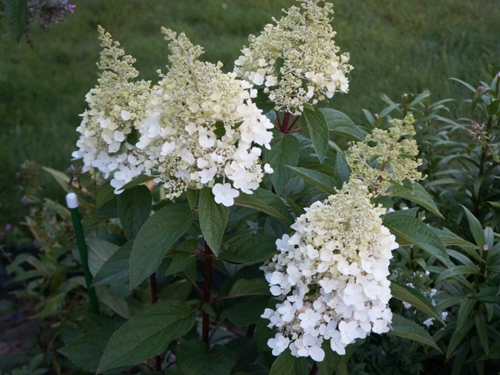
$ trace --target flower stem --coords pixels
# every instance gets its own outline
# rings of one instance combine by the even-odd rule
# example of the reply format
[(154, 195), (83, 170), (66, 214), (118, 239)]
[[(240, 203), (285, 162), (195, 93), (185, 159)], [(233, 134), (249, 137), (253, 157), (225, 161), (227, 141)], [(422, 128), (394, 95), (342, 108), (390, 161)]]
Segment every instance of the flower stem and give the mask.
[(284, 115), (280, 130), (282, 133), (287, 134), (289, 129), (289, 124), (291, 116), (291, 113), (287, 111)]
[[(211, 277), (212, 265), (211, 265), (213, 253), (208, 245), (209, 244), (205, 244), (204, 257), (205, 255), (204, 264), (204, 272), (203, 295), (203, 304), (210, 303), (211, 281)], [(208, 313), (204, 311), (202, 313), (202, 336), (203, 340), (209, 348), (209, 326), (210, 322)]]
[(316, 375), (318, 371), (317, 363), (315, 361), (311, 369), (310, 374), (311, 375)]
[[(157, 292), (156, 275), (155, 273), (154, 273), (150, 275), (150, 284), (151, 298), (152, 304), (155, 304), (158, 300)], [(156, 355), (158, 356), (155, 356), (155, 371), (161, 371), (161, 359), (160, 355)]]

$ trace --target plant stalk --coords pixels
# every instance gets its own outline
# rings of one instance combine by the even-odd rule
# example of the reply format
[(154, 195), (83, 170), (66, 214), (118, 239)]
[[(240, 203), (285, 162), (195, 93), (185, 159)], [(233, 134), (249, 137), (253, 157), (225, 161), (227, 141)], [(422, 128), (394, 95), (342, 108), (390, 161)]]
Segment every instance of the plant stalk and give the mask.
[[(158, 299), (157, 292), (156, 273), (154, 271), (154, 273), (150, 275), (150, 282), (151, 300), (152, 304), (153, 304), (157, 303)], [(161, 357), (162, 356), (159, 355), (155, 356), (155, 366), (154, 370), (157, 371), (161, 371)]]
[[(211, 282), (212, 262), (213, 253), (208, 245), (209, 244), (205, 244), (204, 255), (205, 256), (204, 263), (204, 272), (203, 295), (203, 304), (207, 304), (210, 303)], [(203, 310), (202, 313), (202, 336), (203, 340), (206, 344), (208, 348), (209, 346), (210, 336), (209, 338), (210, 318), (208, 313)]]

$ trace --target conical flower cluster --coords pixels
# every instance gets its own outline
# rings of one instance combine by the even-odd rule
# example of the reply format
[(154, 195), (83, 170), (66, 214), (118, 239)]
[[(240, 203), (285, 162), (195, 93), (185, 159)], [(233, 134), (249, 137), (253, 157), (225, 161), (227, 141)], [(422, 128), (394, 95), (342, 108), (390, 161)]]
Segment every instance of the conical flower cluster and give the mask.
[(279, 253), (263, 268), (272, 294), (282, 301), (276, 305), (276, 309), (266, 309), (262, 317), (270, 320), (269, 327), (279, 329), (274, 339), (268, 340), (275, 356), (289, 348), (295, 357), (309, 357), (316, 361), (323, 361), (325, 353), (321, 347), (324, 340), (329, 340), (332, 350), (341, 355), (345, 354), (345, 347), (359, 338), (364, 338), (372, 332), (379, 333), (387, 332), (393, 316), (387, 302), (391, 298), (388, 266), (394, 249), (398, 248), (394, 235), (383, 225), (380, 216), (386, 210), (381, 207), (374, 207), (370, 200), (371, 195), (365, 185), (359, 180), (351, 180), (335, 195), (330, 196), (325, 202), (315, 202), (296, 221), (292, 228), (295, 232), (291, 238), (287, 235), (276, 242)]

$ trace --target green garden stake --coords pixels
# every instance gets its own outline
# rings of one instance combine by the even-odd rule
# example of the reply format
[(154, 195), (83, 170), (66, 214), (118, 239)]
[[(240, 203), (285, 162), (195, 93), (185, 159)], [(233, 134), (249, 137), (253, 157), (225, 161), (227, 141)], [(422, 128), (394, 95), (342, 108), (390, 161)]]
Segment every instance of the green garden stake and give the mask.
[(92, 276), (89, 269), (88, 260), (88, 255), (81, 223), (81, 218), (78, 209), (78, 200), (75, 193), (67, 193), (66, 198), (67, 206), (70, 210), (80, 256), (84, 272), (84, 275), (88, 292), (91, 306), (93, 312), (99, 314), (99, 309), (95, 289), (92, 285)]

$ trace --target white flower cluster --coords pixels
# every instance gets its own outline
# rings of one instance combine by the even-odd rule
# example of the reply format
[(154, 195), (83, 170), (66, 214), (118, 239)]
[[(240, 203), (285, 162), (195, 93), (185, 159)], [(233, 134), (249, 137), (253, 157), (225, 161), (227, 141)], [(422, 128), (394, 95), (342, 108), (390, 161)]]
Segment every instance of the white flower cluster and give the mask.
[[(146, 115), (139, 129), (141, 136), (136, 146), (148, 157), (145, 163), (146, 173), (157, 173), (160, 180), (164, 182), (168, 198), (175, 198), (188, 188), (200, 189), (204, 186), (212, 187), (217, 202), (230, 206), (234, 203), (234, 198), (239, 194), (238, 190), (249, 193), (258, 188), (265, 172), (270, 173), (273, 171), (267, 164), (263, 170), (260, 161), (261, 150), (253, 144), (268, 147), (273, 135), (268, 129), (273, 128), (272, 123), (262, 113), (250, 99), (256, 95), (256, 90), (244, 89), (243, 81), (237, 80), (234, 73), (226, 74), (221, 71), (222, 64), (215, 65), (197, 60), (204, 50), (199, 46), (194, 46), (183, 33), (178, 36), (173, 31), (162, 28), (166, 40), (170, 41), (169, 48), (171, 52), (169, 71), (153, 89), (153, 95), (146, 108)], [(223, 183), (216, 183), (219, 178)]]
[(143, 171), (145, 159), (143, 155), (137, 153), (133, 145), (129, 141), (134, 135), (144, 113), (144, 109), (150, 94), (150, 83), (145, 81), (128, 82), (138, 76), (138, 71), (131, 65), (136, 61), (121, 49), (118, 42), (113, 42), (109, 33), (105, 33), (103, 27), (98, 28), (103, 49), (98, 66), (103, 71), (98, 85), (87, 94), (85, 98), (90, 108), (82, 114), (83, 119), (77, 130), (81, 135), (77, 143), (79, 149), (71, 155), (76, 159), (83, 158), (84, 165), (83, 169), (84, 173), (94, 167), (105, 173), (105, 178), (113, 174), (111, 185), (117, 188), (122, 186)]
[(276, 104), (275, 109), (301, 114), (305, 103), (315, 104), (319, 100), (324, 100), (325, 96), (331, 98), (335, 92), (348, 92), (349, 83), (346, 74), (353, 69), (349, 63), (349, 53), (338, 55), (339, 49), (333, 41), (335, 34), (330, 24), (333, 12), (333, 4), (326, 2), (322, 7), (317, 4), (323, 0), (297, 0), (302, 2), (303, 13), (299, 7), (292, 6), (280, 21), (275, 21), (277, 25), (267, 24), (259, 37), (251, 35), (249, 39), (249, 47), (242, 50), (243, 54), (235, 62), (235, 71), (239, 77), (246, 80), (250, 86), (261, 87), (271, 100)]
[(292, 227), (296, 232), (291, 238), (287, 235), (276, 242), (279, 253), (263, 268), (272, 294), (283, 301), (276, 305), (276, 310), (266, 309), (262, 317), (270, 320), (269, 328), (276, 327), (279, 332), (268, 343), (275, 357), (289, 347), (293, 356), (302, 357), (310, 356), (314, 361), (323, 361), (325, 353), (321, 347), (324, 340), (330, 340), (331, 349), (341, 355), (345, 354), (345, 347), (359, 338), (364, 338), (372, 332), (379, 333), (387, 332), (393, 315), (387, 303), (391, 297), (388, 269), (393, 250), (399, 247), (394, 237), (378, 217), (386, 211), (383, 207), (373, 207), (367, 187), (360, 180), (351, 180), (335, 195), (330, 196), (325, 202), (316, 202), (301, 215)]

